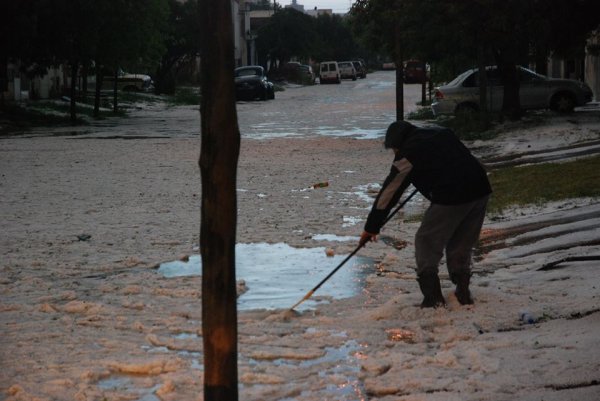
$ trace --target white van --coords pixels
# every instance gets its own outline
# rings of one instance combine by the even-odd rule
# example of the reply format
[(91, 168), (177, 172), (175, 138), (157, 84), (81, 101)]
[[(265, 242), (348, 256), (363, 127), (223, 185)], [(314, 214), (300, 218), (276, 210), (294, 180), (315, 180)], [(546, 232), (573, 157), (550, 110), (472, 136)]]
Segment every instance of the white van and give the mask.
[(337, 61), (324, 61), (326, 62), (321, 62), (320, 67), (320, 71), (319, 76), (321, 84), (329, 82), (333, 82), (338, 84), (341, 82), (340, 71)]

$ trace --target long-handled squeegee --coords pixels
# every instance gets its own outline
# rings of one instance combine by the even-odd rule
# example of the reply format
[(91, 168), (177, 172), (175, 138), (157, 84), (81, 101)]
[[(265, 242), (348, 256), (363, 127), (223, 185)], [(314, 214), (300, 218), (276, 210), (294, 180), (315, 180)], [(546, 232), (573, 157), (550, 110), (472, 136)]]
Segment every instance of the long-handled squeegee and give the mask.
[[(317, 289), (318, 289), (332, 276), (351, 258), (364, 246), (365, 246), (366, 242), (361, 242), (338, 266), (334, 269), (320, 282), (312, 289), (300, 300), (289, 309), (289, 311), (293, 311), (296, 307), (306, 300), (310, 298)], [(416, 188), (405, 200), (401, 202), (397, 208), (391, 213), (388, 216), (385, 220), (382, 226), (389, 222), (400, 209), (417, 193)]]

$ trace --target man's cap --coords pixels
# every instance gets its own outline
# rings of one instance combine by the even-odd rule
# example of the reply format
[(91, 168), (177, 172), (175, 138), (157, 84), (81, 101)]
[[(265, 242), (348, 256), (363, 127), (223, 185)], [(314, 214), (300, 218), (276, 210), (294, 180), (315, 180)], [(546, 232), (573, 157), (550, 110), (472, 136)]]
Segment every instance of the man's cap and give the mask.
[(404, 121), (396, 121), (391, 123), (386, 132), (384, 144), (385, 148), (394, 148), (399, 149), (407, 137), (412, 131), (417, 128), (413, 125)]

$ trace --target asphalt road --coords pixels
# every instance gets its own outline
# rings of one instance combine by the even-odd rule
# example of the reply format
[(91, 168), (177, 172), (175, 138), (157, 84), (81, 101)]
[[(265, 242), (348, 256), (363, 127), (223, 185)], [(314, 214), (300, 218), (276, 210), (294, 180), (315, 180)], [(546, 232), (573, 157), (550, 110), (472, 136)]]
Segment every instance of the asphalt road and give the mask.
[[(395, 71), (379, 71), (368, 75), (366, 79), (350, 80), (343, 80), (341, 84), (329, 84), (300, 87), (287, 87), (285, 91), (276, 93), (276, 99), (264, 102), (238, 102), (238, 119), (242, 136), (252, 138), (281, 137), (286, 136), (303, 137), (315, 135), (348, 136), (371, 138), (379, 136), (396, 117), (395, 88)], [(404, 108), (405, 114), (417, 109), (416, 103), (421, 99), (421, 86), (417, 84), (404, 86), (405, 97)]]
[[(309, 137), (314, 135), (347, 136), (362, 138), (379, 137), (390, 123), (395, 120), (395, 71), (379, 71), (368, 75), (366, 79), (343, 80), (341, 84), (332, 84), (307, 86), (287, 85), (284, 91), (276, 92), (276, 99), (267, 101), (241, 101), (237, 103), (238, 122), (242, 137), (256, 139), (290, 137)], [(128, 139), (141, 138), (198, 137), (200, 133), (200, 119), (199, 106), (172, 106), (156, 97), (149, 95), (149, 101), (122, 105), (127, 111), (127, 116), (100, 120), (91, 120), (89, 124), (76, 126), (40, 127), (16, 134), (26, 136), (79, 136)], [(417, 109), (416, 103), (421, 99), (421, 86), (416, 83), (404, 86), (405, 95), (404, 108), (406, 114)]]

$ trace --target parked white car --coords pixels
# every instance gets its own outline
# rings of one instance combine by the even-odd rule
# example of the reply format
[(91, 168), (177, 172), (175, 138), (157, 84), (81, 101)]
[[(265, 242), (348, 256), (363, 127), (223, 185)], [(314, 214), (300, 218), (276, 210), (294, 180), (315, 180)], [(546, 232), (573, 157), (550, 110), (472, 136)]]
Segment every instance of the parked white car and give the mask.
[[(117, 86), (118, 90), (129, 91), (149, 91), (153, 89), (153, 81), (149, 75), (143, 74), (128, 73), (121, 70), (119, 70), (117, 78)], [(102, 90), (112, 90), (114, 86), (114, 75), (110, 74), (107, 74), (103, 77)]]
[[(549, 78), (520, 66), (518, 68), (520, 91), (520, 101), (522, 109), (550, 109), (560, 112), (571, 112), (577, 106), (581, 106), (591, 101), (593, 96), (591, 88), (583, 82), (573, 80)], [(434, 115), (453, 114), (479, 110), (479, 69), (471, 69), (461, 74), (449, 83), (435, 89), (435, 99), (431, 105)], [(487, 98), (489, 111), (500, 111), (502, 106), (504, 90), (501, 80), (499, 71), (496, 66), (486, 67), (488, 84)]]
[(320, 69), (319, 78), (321, 84), (329, 82), (333, 82), (339, 84), (341, 81), (340, 70), (337, 61), (325, 61), (320, 63)]
[(353, 61), (343, 61), (338, 63), (340, 70), (340, 75), (342, 79), (349, 79), (356, 80), (357, 78), (357, 72), (352, 62)]

